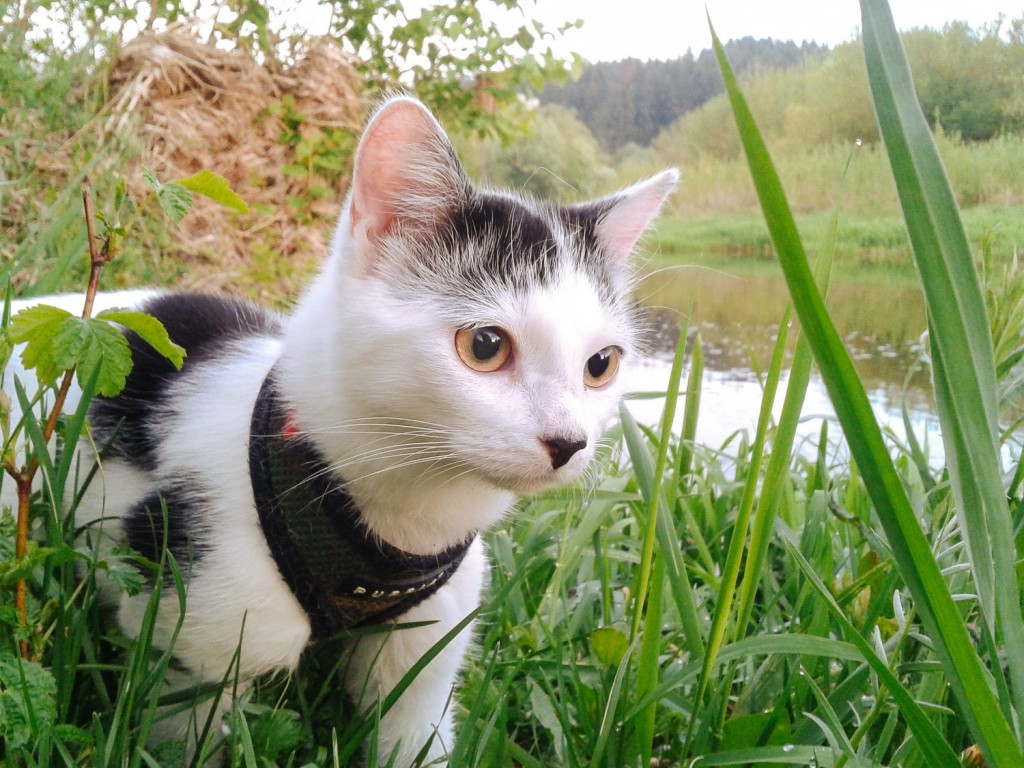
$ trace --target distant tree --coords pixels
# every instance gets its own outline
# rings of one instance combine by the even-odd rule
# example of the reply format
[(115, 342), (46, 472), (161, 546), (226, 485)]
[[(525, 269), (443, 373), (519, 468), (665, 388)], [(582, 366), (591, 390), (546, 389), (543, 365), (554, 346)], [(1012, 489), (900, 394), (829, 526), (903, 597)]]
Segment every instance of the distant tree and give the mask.
[[(91, 59), (91, 70), (100, 72), (119, 46), (136, 35), (175, 28), (197, 30), (211, 45), (246, 48), (272, 72), (278, 72), (316, 37), (330, 35), (352, 56), (353, 63), (366, 77), (368, 89), (384, 91), (413, 90), (455, 129), (511, 135), (517, 128), (522, 92), (539, 89), (547, 82), (564, 82), (579, 59), (554, 56), (550, 44), (559, 34), (529, 17), (529, 3), (520, 8), (506, 0), (466, 0), (456, 3), (432, 2), (407, 12), (403, 0), (315, 0), (330, 20), (325, 29), (304, 29), (289, 4), (262, 0), (150, 0), (144, 3), (137, 0), (25, 0), (0, 3), (0, 118), (13, 97), (22, 97), (22, 82), (45, 80), (21, 69), (59, 67), (65, 58)], [(494, 20), (496, 10), (506, 14), (505, 21), (519, 13), (522, 23), (510, 31)]]
[[(974, 30), (963, 24), (951, 24), (940, 30), (916, 29), (903, 36), (921, 105), (932, 126), (967, 142), (984, 141), (1003, 134), (1024, 131), (1024, 17), (1009, 23), (1000, 22)], [(763, 63), (772, 49), (762, 50), (762, 59), (752, 58), (751, 49), (740, 41), (731, 57), (749, 62), (743, 90), (761, 130), (776, 151), (806, 152), (821, 146), (851, 145), (858, 139), (870, 143), (877, 139), (876, 123), (867, 86), (861, 41), (855, 41), (838, 46), (823, 57), (809, 57), (782, 70)], [(678, 118), (653, 140), (652, 145), (665, 161), (685, 166), (700, 157), (733, 158), (740, 153), (738, 138), (725, 98), (719, 96)]]
[[(717, 65), (710, 51), (704, 50), (697, 57), (690, 51), (680, 58), (668, 61), (641, 61), (637, 59), (596, 63), (585, 68), (578, 80), (562, 84), (548, 84), (540, 94), (543, 103), (564, 105), (573, 108), (606, 150), (612, 151), (629, 143), (645, 145), (680, 116), (698, 108), (723, 91)], [(725, 44), (734, 67), (739, 73), (790, 67), (809, 57), (820, 57), (827, 49), (814, 43), (778, 42), (747, 37)]]
[(1019, 49), (1021, 42), (1006, 39), (1000, 33), (1002, 24), (998, 23), (975, 30), (962, 22), (948, 24), (941, 32), (928, 29), (916, 30), (905, 36), (905, 46), (914, 71), (918, 95), (924, 112), (933, 127), (940, 125), (944, 131), (957, 134), (967, 141), (981, 141), (989, 139), (1007, 130), (1020, 129), (1022, 119), (1015, 93), (1019, 96), (1024, 83), (1024, 66)]
[(472, 175), (491, 185), (515, 188), (538, 197), (568, 202), (592, 197), (605, 192), (614, 184), (610, 159), (584, 124), (577, 118), (572, 110), (558, 105), (545, 105), (533, 112), (524, 132), (510, 142), (500, 142), (493, 138), (457, 139), (459, 153)]

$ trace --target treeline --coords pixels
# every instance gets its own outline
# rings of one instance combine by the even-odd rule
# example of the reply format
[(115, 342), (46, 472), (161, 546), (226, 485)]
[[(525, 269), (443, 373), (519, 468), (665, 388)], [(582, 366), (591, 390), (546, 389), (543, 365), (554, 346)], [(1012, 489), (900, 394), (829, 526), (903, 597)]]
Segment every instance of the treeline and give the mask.
[[(576, 82), (543, 89), (541, 103), (570, 106), (605, 150), (614, 152), (631, 143), (646, 146), (666, 130), (677, 140), (681, 131), (713, 151), (733, 150), (731, 137), (720, 135), (728, 107), (720, 100), (721, 83), (712, 53), (707, 50), (668, 62), (631, 60), (591, 65)], [(1024, 130), (1024, 16), (976, 28), (954, 22), (939, 30), (917, 28), (903, 37), (922, 107), (932, 124), (967, 141), (981, 141)], [(749, 100), (764, 107), (761, 128), (791, 134), (793, 140), (813, 144), (874, 139), (874, 117), (868, 101), (861, 45), (858, 40), (829, 50), (819, 45), (746, 38), (725, 44), (729, 58), (742, 81)]]
[[(578, 80), (561, 85), (548, 85), (540, 95), (543, 104), (559, 104), (573, 109), (605, 149), (613, 150), (629, 143), (645, 145), (680, 116), (696, 109), (723, 92), (720, 75), (712, 51), (705, 50), (696, 56), (690, 51), (683, 57), (669, 61), (641, 61), (637, 59), (596, 63), (586, 68)], [(725, 46), (734, 69), (740, 74), (765, 69), (785, 69), (809, 59), (821, 59), (827, 52), (827, 48), (816, 43), (797, 43), (747, 37), (727, 42)]]
[[(705, 71), (710, 53), (677, 61), (691, 63), (667, 78), (670, 62), (626, 62), (592, 66), (576, 85), (579, 89), (545, 90), (545, 96), (591, 93), (579, 106), (545, 103), (533, 111), (531, 131), (510, 142), (460, 140), (463, 155), (473, 173), (493, 185), (517, 187), (533, 194), (570, 201), (604, 193), (668, 166), (680, 167), (683, 181), (671, 201), (674, 212), (684, 218), (754, 210), (758, 207), (729, 106), (723, 95), (710, 95), (718, 80), (717, 71)], [(860, 40), (825, 50), (786, 45), (728, 46), (734, 61), (745, 51), (741, 86), (777, 164), (792, 204), (799, 212), (830, 211), (842, 185), (844, 210), (868, 216), (895, 215), (897, 209), (885, 159), (879, 149)], [(940, 30), (918, 29), (903, 36), (921, 104), (936, 133), (940, 151), (961, 205), (1024, 205), (1024, 17), (975, 30), (957, 23)], [(638, 133), (639, 119), (686, 109), (657, 129), (651, 121)], [(838, 180), (852, 152), (856, 156), (841, 186)], [(608, 83), (603, 90), (597, 87), (600, 77)]]

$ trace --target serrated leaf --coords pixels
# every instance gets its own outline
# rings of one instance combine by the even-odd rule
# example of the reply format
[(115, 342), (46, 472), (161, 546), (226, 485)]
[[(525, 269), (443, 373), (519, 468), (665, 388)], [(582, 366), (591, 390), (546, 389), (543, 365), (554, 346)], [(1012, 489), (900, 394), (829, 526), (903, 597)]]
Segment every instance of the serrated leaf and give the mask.
[(26, 661), (10, 656), (0, 656), (0, 736), (9, 749), (16, 749), (31, 743), (41, 734), (50, 732), (56, 717), (56, 683), (50, 671), (38, 663)]
[(151, 169), (143, 167), (141, 173), (146, 184), (155, 192), (158, 201), (165, 214), (172, 222), (177, 223), (181, 221), (191, 208), (192, 202), (191, 192), (178, 182), (161, 183)]
[(169, 183), (162, 186), (157, 192), (158, 201), (165, 214), (172, 222), (177, 223), (181, 221), (191, 208), (192, 202), (192, 195), (187, 189), (176, 183)]
[(117, 328), (103, 320), (93, 318), (83, 322), (82, 345), (78, 355), (76, 376), (80, 387), (85, 388), (98, 367), (99, 373), (96, 382), (96, 393), (105, 397), (113, 397), (122, 390), (132, 366), (131, 352), (127, 341)]
[(141, 174), (146, 185), (155, 192), (159, 192), (163, 185), (157, 178), (154, 172), (150, 169), (144, 166), (141, 169)]
[(59, 346), (55, 345), (55, 340), (62, 326), (69, 320), (75, 319), (72, 314), (59, 308), (46, 305), (36, 305), (20, 311), (11, 319), (8, 330), (8, 337), (12, 343), (25, 345), (21, 354), (22, 363), (27, 370), (34, 370), (40, 382), (52, 382), (66, 369), (61, 366), (62, 355)]
[(145, 585), (145, 580), (139, 568), (136, 555), (128, 549), (115, 548), (110, 554), (99, 566), (114, 583), (118, 585), (121, 591), (130, 596), (140, 593)]
[(273, 709), (263, 714), (250, 724), (251, 734), (254, 742), (262, 745), (262, 754), (266, 757), (271, 759), (281, 755), (286, 755), (294, 751), (306, 739), (306, 732), (302, 722), (296, 712), (289, 710)]
[(183, 348), (172, 341), (162, 323), (152, 316), (139, 312), (117, 309), (100, 312), (96, 317), (100, 319), (118, 324), (134, 332), (156, 351), (172, 362), (176, 368), (181, 369), (186, 352)]
[(177, 180), (175, 183), (196, 194), (200, 194), (213, 200), (226, 207), (244, 214), (249, 212), (249, 208), (243, 199), (231, 189), (227, 179), (208, 170), (204, 170), (192, 176)]

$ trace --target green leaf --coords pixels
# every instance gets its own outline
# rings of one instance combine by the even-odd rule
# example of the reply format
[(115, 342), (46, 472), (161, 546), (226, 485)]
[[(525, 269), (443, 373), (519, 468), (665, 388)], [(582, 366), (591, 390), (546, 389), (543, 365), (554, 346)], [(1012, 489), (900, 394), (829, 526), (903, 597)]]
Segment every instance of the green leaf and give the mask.
[(613, 627), (602, 627), (590, 633), (590, 649), (601, 663), (608, 667), (617, 667), (629, 648), (629, 638), (623, 633)]
[(143, 166), (141, 169), (141, 174), (146, 185), (155, 192), (159, 192), (162, 186), (161, 182), (157, 178), (154, 172), (147, 167)]
[(177, 223), (181, 221), (191, 208), (192, 202), (192, 196), (188, 190), (176, 183), (167, 183), (157, 193), (158, 200), (165, 214), (172, 222)]
[[(997, 765), (1015, 765), (1024, 762), (961, 616), (891, 461), (863, 387), (815, 285), (797, 230), (774, 165), (717, 37), (712, 33), (714, 48), (765, 218), (803, 328), (810, 344), (854, 458), (889, 541), (896, 564), (913, 595), (927, 633), (933, 643), (970, 730)], [(912, 729), (923, 746), (931, 736), (920, 731), (920, 723)]]
[(200, 194), (213, 200), (226, 207), (244, 214), (249, 212), (249, 208), (241, 197), (229, 187), (229, 182), (225, 178), (208, 170), (204, 170), (192, 176), (176, 180), (175, 183), (195, 194)]
[(271, 709), (263, 713), (250, 724), (251, 737), (254, 743), (260, 746), (261, 757), (269, 764), (270, 760), (292, 752), (306, 739), (306, 733), (301, 720), (295, 711), (281, 709)]
[(71, 313), (59, 308), (46, 305), (35, 305), (19, 312), (11, 319), (8, 330), (8, 337), (14, 344), (25, 344), (21, 354), (22, 363), (27, 370), (34, 370), (40, 383), (52, 383), (65, 369), (61, 363), (63, 356), (54, 341), (66, 321), (75, 319)]
[(186, 352), (183, 348), (172, 341), (162, 323), (152, 316), (139, 312), (117, 309), (100, 312), (96, 317), (103, 320), (118, 324), (134, 332), (156, 351), (169, 360), (177, 369), (181, 368)]
[(192, 202), (191, 192), (178, 182), (163, 183), (159, 181), (154, 172), (144, 166), (141, 170), (144, 181), (154, 192), (161, 207), (165, 214), (172, 222), (177, 223), (181, 221), (191, 208)]
[(878, 0), (862, 0), (865, 58), (877, 116), (893, 172), (927, 306), (934, 386), (951, 486), (983, 616), (990, 633), (995, 634), (997, 625), (1003, 636), (1019, 716), (1024, 713), (1024, 626), (1015, 572), (1017, 556), (1002, 475), (998, 444), (998, 403), (995, 360), (984, 298), (958, 208), (928, 125), (918, 102), (906, 57), (887, 4)]
[(119, 547), (113, 549), (108, 556), (96, 565), (128, 596), (139, 594), (145, 585), (145, 580), (139, 567), (139, 556), (131, 550)]
[(132, 361), (129, 345), (118, 329), (106, 321), (94, 318), (69, 318), (64, 322), (53, 340), (58, 355), (64, 370), (75, 368), (79, 386), (84, 388), (95, 373), (96, 377), (96, 393), (105, 397), (115, 396), (123, 389), (127, 376), (131, 369)]
[(9, 749), (16, 749), (32, 743), (41, 735), (50, 731), (56, 718), (56, 683), (50, 671), (38, 663), (26, 661), (12, 656), (0, 656), (0, 734)]

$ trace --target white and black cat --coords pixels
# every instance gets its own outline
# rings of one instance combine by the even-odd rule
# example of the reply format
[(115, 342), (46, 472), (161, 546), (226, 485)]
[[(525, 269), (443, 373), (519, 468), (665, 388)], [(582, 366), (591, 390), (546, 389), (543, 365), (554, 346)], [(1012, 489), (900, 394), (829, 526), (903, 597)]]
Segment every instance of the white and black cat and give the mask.
[[(674, 170), (594, 202), (562, 207), (476, 187), (468, 180), (443, 129), (417, 100), (396, 97), (379, 107), (357, 149), (352, 188), (336, 229), (329, 258), (290, 318), (235, 301), (194, 295), (156, 294), (142, 304), (189, 353), (180, 373), (129, 334), (135, 363), (123, 394), (91, 404), (92, 445), (112, 444), (77, 513), (77, 524), (159, 560), (165, 543), (188, 579), (184, 620), (173, 649), (179, 686), (222, 681), (240, 650), (237, 674), (242, 684), (265, 672), (294, 668), (308, 643), (354, 626), (380, 622), (433, 622), (425, 626), (363, 637), (353, 648), (347, 690), (363, 706), (372, 707), (428, 649), (477, 606), (485, 579), (485, 555), (477, 533), (499, 521), (518, 497), (580, 478), (620, 398), (620, 369), (636, 357), (637, 330), (631, 308), (628, 259), (635, 244), (677, 182)], [(383, 718), (379, 754), (403, 767), (432, 739), (429, 757), (442, 759), (452, 742), (450, 694), (470, 638), (468, 630), (444, 649)], [(118, 620), (127, 633), (138, 633), (149, 595), (118, 595)], [(177, 601), (166, 596), (160, 607), (155, 643), (166, 645), (180, 617)], [(160, 736), (185, 735), (188, 717), (169, 719)]]

